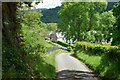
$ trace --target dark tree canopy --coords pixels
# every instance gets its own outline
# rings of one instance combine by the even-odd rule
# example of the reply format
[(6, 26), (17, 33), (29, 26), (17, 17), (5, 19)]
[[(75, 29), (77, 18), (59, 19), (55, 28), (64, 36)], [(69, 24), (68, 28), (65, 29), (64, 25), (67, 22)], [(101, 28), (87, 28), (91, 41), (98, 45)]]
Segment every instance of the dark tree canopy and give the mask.
[(43, 17), (42, 15), (41, 20), (41, 21), (45, 23), (56, 23), (60, 22), (61, 18), (61, 17), (57, 15), (59, 14), (57, 14), (60, 9), (60, 7), (55, 7), (57, 8), (46, 9), (48, 10), (42, 10)]

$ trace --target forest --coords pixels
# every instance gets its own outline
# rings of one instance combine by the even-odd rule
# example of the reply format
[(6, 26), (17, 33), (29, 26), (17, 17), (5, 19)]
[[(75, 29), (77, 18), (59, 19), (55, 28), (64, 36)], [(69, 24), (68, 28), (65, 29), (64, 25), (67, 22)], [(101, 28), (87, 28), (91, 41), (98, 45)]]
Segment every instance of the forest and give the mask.
[[(62, 2), (62, 6), (61, 7), (57, 7), (53, 9), (44, 10), (36, 9), (33, 10), (34, 6), (33, 7), (32, 2), (2, 2), (2, 6), (1, 4), (0, 7), (2, 7), (2, 69), (1, 71), (3, 80), (22, 79), (28, 79), (35, 80), (33, 79), (44, 80), (61, 80), (56, 78), (58, 75), (57, 71), (56, 73), (57, 67), (56, 56), (61, 53), (72, 53), (75, 57), (77, 59), (81, 61), (87, 65), (91, 69), (97, 73), (103, 80), (120, 80), (120, 72), (119, 66), (120, 68), (120, 61), (119, 63), (120, 57), (120, 3), (116, 2), (114, 3), (110, 6), (110, 3), (106, 2)], [(58, 33), (61, 32), (64, 37), (65, 41), (51, 41), (49, 33), (54, 32), (54, 31), (58, 31)], [(36, 5), (40, 3), (42, 2), (36, 2)], [(52, 17), (51, 14), (55, 14)], [(107, 6), (109, 5), (111, 9)], [(65, 49), (61, 48), (64, 47)], [(58, 47), (61, 46), (63, 47)]]
[[(41, 18), (41, 21), (45, 23), (59, 23), (61, 20), (61, 18), (58, 14), (59, 9), (60, 11), (61, 6), (56, 6), (58, 7), (48, 9), (46, 8), (42, 8), (40, 9), (43, 15)], [(117, 2), (108, 2), (107, 8), (103, 11), (102, 12), (108, 11), (112, 9), (114, 4)]]
[(43, 10), (42, 11), (43, 16), (41, 17), (41, 21), (45, 23), (59, 23), (61, 19), (61, 18), (58, 14), (58, 12), (60, 9), (59, 5), (58, 7), (49, 9)]

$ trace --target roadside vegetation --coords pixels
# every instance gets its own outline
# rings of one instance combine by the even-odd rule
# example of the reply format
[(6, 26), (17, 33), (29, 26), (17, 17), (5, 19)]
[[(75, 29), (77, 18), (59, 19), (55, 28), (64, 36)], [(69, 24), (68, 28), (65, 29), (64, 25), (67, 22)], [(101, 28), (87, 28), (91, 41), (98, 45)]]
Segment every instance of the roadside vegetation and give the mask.
[[(94, 2), (96, 3), (88, 2), (73, 2), (75, 3), (69, 2), (66, 2), (62, 3), (62, 6), (59, 12), (60, 17), (61, 15), (61, 20), (62, 20), (58, 25), (58, 27), (61, 31), (63, 35), (64, 33), (65, 38), (67, 41), (68, 42), (72, 41), (74, 43), (78, 41), (83, 41), (95, 43), (107, 43), (111, 42), (111, 45), (118, 45), (120, 44), (119, 41), (120, 41), (119, 38), (120, 31), (119, 30), (120, 27), (119, 22), (120, 19), (119, 18), (120, 15), (119, 10), (120, 3), (116, 3), (114, 7), (109, 11), (104, 12), (105, 9), (106, 11), (107, 6), (107, 2)], [(111, 40), (111, 39), (113, 39), (112, 43)]]
[[(57, 54), (63, 50), (52, 50), (53, 53), (51, 55), (48, 51), (47, 53), (48, 48), (54, 47), (56, 46), (51, 43), (46, 41), (47, 36), (48, 38), (48, 33), (52, 31), (57, 29), (57, 24), (55, 23), (48, 23), (48, 24), (41, 22), (40, 18), (42, 15), (39, 9), (34, 11), (29, 10), (30, 6), (31, 3), (27, 2), (29, 3), (5, 3), (1, 4), (5, 7), (6, 7), (6, 11), (3, 7), (4, 13), (3, 20), (4, 26), (3, 31), (3, 44), (2, 42), (3, 47), (2, 52), (3, 50), (3, 62), (4, 60), (2, 67), (3, 65), (2, 78), (5, 79), (12, 78), (16, 78), (35, 79), (40, 79), (53, 80), (55, 77), (56, 70), (55, 59), (55, 54)], [(14, 11), (13, 9), (14, 13), (12, 17), (14, 17), (13, 21), (11, 18), (8, 18), (12, 16), (10, 15), (8, 15), (9, 9), (13, 7), (17, 8), (19, 6), (20, 9), (14, 9), (18, 11)], [(25, 7), (20, 6), (23, 4), (27, 6), (28, 7), (23, 6)], [(15, 21), (17, 20), (18, 22)], [(9, 6), (11, 7), (8, 7)], [(9, 16), (6, 16), (7, 15)], [(46, 60), (47, 59), (49, 60)]]
[(75, 54), (77, 58), (81, 60), (87, 64), (102, 77), (106, 78), (108, 80), (110, 79), (111, 80), (111, 79), (118, 80), (120, 79), (120, 74), (119, 70), (120, 71), (119, 67), (120, 67), (119, 63), (120, 57), (120, 47), (116, 46), (104, 46), (99, 44), (95, 44), (86, 42), (79, 42), (75, 44), (74, 54)]
[(113, 8), (113, 9), (107, 12), (104, 12), (107, 6), (107, 2), (98, 2), (94, 3), (88, 2), (90, 3), (80, 2), (73, 2), (75, 3), (69, 2), (64, 2), (60, 11), (59, 10), (59, 15), (60, 15), (62, 19), (61, 23), (59, 23), (58, 28), (61, 29), (62, 33), (64, 34), (65, 38), (70, 44), (71, 40), (74, 45), (73, 49), (76, 56), (76, 57), (84, 62), (89, 65), (89, 67), (99, 74), (99, 76), (106, 78), (104, 79), (107, 80), (119, 80), (120, 78), (120, 68), (119, 70), (120, 65), (118, 64), (120, 64), (119, 59), (120, 61), (120, 41), (119, 43), (120, 36), (119, 38), (120, 32), (120, 20), (120, 11), (120, 3), (116, 3)]
[[(82, 61), (86, 64), (87, 64), (87, 66), (97, 73), (99, 76), (106, 80), (119, 80), (120, 78), (120, 74), (119, 70), (120, 71), (119, 67), (120, 67), (119, 63), (120, 57), (120, 47), (118, 46), (110, 46), (110, 43), (102, 44), (98, 44), (87, 42), (78, 42), (74, 44), (74, 47), (71, 47), (71, 50), (67, 49), (67, 50), (71, 52), (72, 54), (74, 50), (74, 56), (77, 58)], [(67, 44), (68, 43), (62, 42), (63, 43)], [(58, 45), (62, 45), (64, 44), (60, 44)], [(67, 48), (67, 46), (65, 47)]]
[[(41, 21), (41, 17), (43, 16), (40, 10), (34, 10), (30, 9), (32, 6), (32, 2), (13, 2), (11, 3), (7, 2), (3, 2), (1, 8), (2, 6), (2, 26), (3, 24), (2, 31), (2, 63), (2, 78), (6, 80), (9, 78), (16, 78), (37, 79), (41, 79), (52, 80), (55, 78), (56, 74), (56, 69), (55, 56), (60, 53), (63, 52), (67, 52), (64, 50), (62, 50), (57, 47), (49, 42), (48, 35), (51, 31), (57, 30), (61, 31), (64, 36), (65, 39), (68, 43), (63, 42), (59, 41), (57, 43), (67, 48), (68, 51), (74, 51), (74, 54), (80, 59), (87, 64), (101, 76), (107, 79), (115, 80), (119, 80), (120, 78), (120, 72), (119, 66), (120, 68), (120, 61), (119, 63), (120, 57), (120, 3), (116, 3), (113, 8), (113, 9), (107, 12), (103, 11), (106, 10), (108, 3), (106, 2), (63, 2), (59, 12), (57, 13), (60, 15), (61, 19), (60, 23), (44, 23)], [(38, 4), (38, 2), (35, 3)]]
[[(55, 67), (50, 69), (47, 68), (43, 70), (47, 71), (45, 70), (52, 70), (47, 72), (46, 71), (46, 75), (50, 75), (51, 78), (52, 76), (52, 80), (54, 80), (57, 75), (56, 74), (56, 55), (60, 54), (61, 53), (67, 53), (68, 51), (60, 49), (56, 49), (58, 50), (55, 50), (45, 55), (44, 54), (44, 58), (45, 62)], [(47, 79), (49, 80), (49, 78)], [(49, 66), (49, 68), (50, 68), (50, 67)]]

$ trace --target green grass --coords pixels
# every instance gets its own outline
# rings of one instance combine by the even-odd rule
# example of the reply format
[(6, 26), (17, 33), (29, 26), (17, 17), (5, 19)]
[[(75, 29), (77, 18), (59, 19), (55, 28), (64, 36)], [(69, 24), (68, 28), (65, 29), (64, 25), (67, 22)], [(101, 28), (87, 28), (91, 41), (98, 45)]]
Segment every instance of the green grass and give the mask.
[[(60, 53), (65, 51), (58, 49), (60, 50), (56, 49), (58, 50), (51, 50), (51, 52), (47, 52), (46, 53), (47, 49), (52, 49), (50, 48), (55, 47), (55, 45), (49, 42), (46, 42), (43, 36), (42, 38), (39, 34), (45, 34), (40, 31), (41, 29), (37, 27), (35, 28), (29, 28), (29, 27), (25, 25), (21, 25), (23, 26), (22, 29), (24, 37), (24, 38), (26, 41), (24, 42), (25, 46), (25, 50), (26, 50), (28, 54), (25, 59), (26, 61), (26, 65), (28, 74), (26, 75), (29, 75), (24, 77), (27, 78), (31, 78), (35, 79), (33, 78), (37, 79), (36, 78), (40, 80), (54, 80), (54, 79), (56, 75), (56, 69), (55, 56)], [(13, 69), (10, 69), (10, 71), (12, 71), (16, 74), (12, 74), (13, 76), (18, 74), (14, 72)]]
[(55, 45), (49, 42), (46, 42), (45, 46), (46, 44), (46, 47), (54, 47)]
[(30, 54), (27, 59), (29, 61), (28, 64), (29, 69), (30, 68), (29, 72), (31, 73), (33, 78), (37, 78), (42, 79), (42, 78), (46, 80), (54, 80), (56, 76), (56, 69), (55, 56), (60, 53), (65, 52), (66, 52), (66, 51), (59, 49), (57, 50), (53, 50), (55, 51), (45, 54), (40, 55), (42, 54)]
[[(64, 52), (68, 52), (67, 51), (59, 49), (57, 50), (56, 50), (52, 52), (48, 53), (45, 55), (44, 56), (44, 61), (48, 64), (52, 66), (53, 66), (53, 68), (49, 66), (46, 67), (46, 69), (45, 68), (44, 66), (44, 70), (48, 70), (46, 72), (47, 76), (48, 74), (48, 79), (49, 77), (53, 79), (54, 78), (56, 77), (56, 64), (55, 59), (57, 54)], [(49, 70), (50, 70), (50, 71), (49, 72)]]
[(100, 64), (101, 58), (102, 57), (93, 55), (87, 54), (86, 55), (84, 51), (80, 51), (80, 52), (76, 54), (77, 58), (81, 59), (81, 60), (85, 62), (83, 63), (90, 65), (91, 68), (95, 70), (96, 70), (97, 66), (101, 65)]
[(111, 43), (102, 43), (103, 46), (111, 46)]
[(77, 51), (77, 53), (75, 54), (77, 58), (81, 60), (86, 64), (93, 70), (99, 74), (99, 76), (106, 78), (104, 79), (107, 80), (120, 80), (120, 74), (119, 70), (120, 72), (119, 65), (120, 67), (119, 62), (119, 61), (114, 60), (103, 54), (104, 55), (96, 55), (83, 51)]

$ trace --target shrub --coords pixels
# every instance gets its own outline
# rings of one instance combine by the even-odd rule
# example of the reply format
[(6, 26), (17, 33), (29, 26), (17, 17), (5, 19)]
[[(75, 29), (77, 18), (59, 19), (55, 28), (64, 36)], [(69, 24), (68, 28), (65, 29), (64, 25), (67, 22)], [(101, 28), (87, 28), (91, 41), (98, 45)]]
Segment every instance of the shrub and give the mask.
[(99, 44), (97, 44), (86, 42), (77, 42), (75, 45), (75, 51), (74, 49), (75, 52), (81, 50), (87, 51), (92, 53), (95, 54), (100, 54), (98, 55), (105, 53), (103, 54), (107, 54), (109, 58), (110, 57), (113, 57), (114, 55), (114, 58), (120, 59), (120, 48), (117, 46), (103, 46)]
[(120, 47), (118, 46), (104, 46), (99, 44), (95, 44), (86, 42), (77, 42), (75, 45), (74, 52), (76, 56), (82, 60), (98, 73), (101, 77), (105, 77), (106, 79), (107, 80), (120, 80), (120, 74), (119, 70), (120, 72), (119, 66), (120, 68), (120, 61), (119, 63), (120, 57)]
[(38, 49), (38, 53), (39, 52), (45, 53), (46, 51), (46, 45), (44, 44), (47, 44), (43, 41), (39, 41), (41, 42), (37, 42), (36, 47)]
[(67, 51), (72, 51), (72, 47), (68, 46), (67, 49)]
[(57, 44), (59, 44), (65, 47), (68, 47), (69, 45), (69, 44), (61, 41), (57, 41)]

